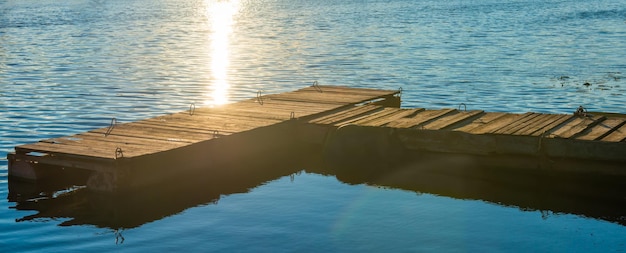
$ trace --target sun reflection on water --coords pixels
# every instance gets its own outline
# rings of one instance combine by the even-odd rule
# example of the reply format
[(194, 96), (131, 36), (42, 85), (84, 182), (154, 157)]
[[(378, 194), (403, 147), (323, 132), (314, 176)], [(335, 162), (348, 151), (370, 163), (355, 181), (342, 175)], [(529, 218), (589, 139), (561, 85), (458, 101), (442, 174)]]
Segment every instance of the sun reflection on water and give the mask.
[(210, 66), (212, 84), (208, 88), (208, 97), (204, 103), (211, 106), (220, 105), (224, 104), (228, 102), (228, 91), (230, 87), (228, 78), (229, 62), (229, 37), (233, 30), (234, 20), (234, 16), (239, 10), (239, 0), (206, 0), (205, 4), (207, 8), (206, 14), (212, 31), (210, 35), (211, 44), (210, 56), (211, 61)]

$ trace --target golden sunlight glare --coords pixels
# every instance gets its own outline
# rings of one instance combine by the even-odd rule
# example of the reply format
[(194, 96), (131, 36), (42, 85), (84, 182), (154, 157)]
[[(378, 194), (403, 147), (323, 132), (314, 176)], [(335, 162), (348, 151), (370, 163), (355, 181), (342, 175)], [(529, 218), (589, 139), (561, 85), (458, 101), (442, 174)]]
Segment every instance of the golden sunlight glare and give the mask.
[(228, 102), (228, 92), (230, 85), (228, 81), (229, 57), (229, 37), (232, 32), (234, 20), (233, 16), (239, 11), (239, 0), (206, 0), (207, 12), (206, 14), (210, 23), (212, 32), (210, 36), (211, 42), (211, 49), (210, 53), (211, 63), (211, 74), (213, 82), (209, 92), (210, 99), (206, 100), (204, 104), (213, 105), (211, 106), (224, 104)]

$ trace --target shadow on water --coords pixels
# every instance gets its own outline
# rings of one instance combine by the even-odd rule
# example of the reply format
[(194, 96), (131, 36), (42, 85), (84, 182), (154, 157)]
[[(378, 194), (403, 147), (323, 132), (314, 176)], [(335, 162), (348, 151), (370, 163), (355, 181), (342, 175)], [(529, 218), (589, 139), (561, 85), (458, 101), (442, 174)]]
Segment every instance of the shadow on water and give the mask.
[(530, 169), (515, 169), (493, 166), (474, 156), (439, 154), (412, 154), (410, 159), (383, 170), (370, 170), (367, 176), (355, 169), (347, 170), (325, 163), (321, 153), (309, 150), (296, 155), (288, 153), (263, 160), (258, 159), (231, 165), (219, 170), (225, 173), (201, 172), (169, 178), (156, 186), (143, 187), (123, 194), (106, 194), (93, 192), (83, 187), (68, 188), (71, 182), (37, 185), (10, 181), (9, 201), (16, 203), (14, 209), (38, 211), (15, 221), (41, 221), (65, 219), (59, 226), (92, 225), (116, 230), (132, 228), (179, 213), (189, 208), (206, 204), (216, 204), (222, 195), (246, 192), (266, 182), (304, 170), (309, 172), (336, 176), (340, 181), (350, 184), (365, 184), (432, 194), (460, 199), (480, 200), (506, 206), (513, 206), (526, 211), (538, 210), (544, 213), (566, 213), (614, 222), (626, 226), (626, 190), (623, 178)]
[[(511, 168), (493, 164), (503, 164), (498, 159), (514, 161), (521, 158), (501, 157), (484, 157), (468, 155), (432, 153), (414, 155), (402, 164), (383, 171), (377, 171), (366, 176), (352, 172), (342, 173), (342, 168), (336, 171), (337, 179), (349, 184), (365, 184), (432, 194), (460, 199), (481, 200), (504, 206), (513, 206), (525, 211), (540, 211), (544, 214), (555, 213), (574, 214), (616, 223), (626, 226), (626, 189), (625, 184), (626, 178), (622, 177), (541, 169), (529, 167)], [(529, 157), (524, 159), (534, 159)]]
[(85, 182), (84, 178), (67, 179), (35, 184), (13, 180), (9, 181), (9, 202), (16, 202), (15, 209), (20, 210), (38, 211), (37, 213), (20, 218), (15, 222), (32, 221), (66, 220), (58, 224), (62, 226), (83, 225), (93, 225), (97, 227), (110, 228), (115, 230), (132, 228), (179, 213), (191, 207), (208, 204), (216, 204), (221, 196), (238, 193), (244, 193), (266, 182), (299, 172), (308, 159), (306, 154), (295, 154), (291, 152), (287, 158), (286, 154), (277, 154), (271, 159), (256, 158), (227, 164), (217, 170), (208, 170), (204, 172), (197, 170), (190, 173), (172, 176), (158, 183), (144, 186), (119, 193), (105, 193), (92, 191), (83, 186), (72, 186), (78, 183)]

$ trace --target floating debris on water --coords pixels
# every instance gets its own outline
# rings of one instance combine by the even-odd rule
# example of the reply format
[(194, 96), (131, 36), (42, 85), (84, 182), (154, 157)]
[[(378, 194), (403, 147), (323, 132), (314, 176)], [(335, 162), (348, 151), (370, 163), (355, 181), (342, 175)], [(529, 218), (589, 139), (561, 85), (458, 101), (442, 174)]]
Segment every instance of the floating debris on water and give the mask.
[(575, 87), (582, 88), (581, 86), (591, 89), (593, 86), (593, 90), (607, 90), (619, 87), (622, 80), (622, 72), (606, 72), (601, 74), (603, 75), (581, 78), (575, 76), (567, 75), (555, 75), (551, 80), (556, 83), (560, 84), (560, 87)]

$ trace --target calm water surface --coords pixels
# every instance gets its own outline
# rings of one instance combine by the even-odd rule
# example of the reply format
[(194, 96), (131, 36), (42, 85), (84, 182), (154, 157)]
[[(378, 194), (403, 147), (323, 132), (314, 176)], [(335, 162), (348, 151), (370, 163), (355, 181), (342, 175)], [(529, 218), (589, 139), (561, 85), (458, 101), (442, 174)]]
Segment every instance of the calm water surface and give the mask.
[[(626, 0), (477, 1), (383, 0), (257, 0), (155, 0), (72, 0), (68, 1), (0, 0), (0, 198), (0, 252), (119, 251), (137, 252), (187, 249), (199, 251), (354, 251), (387, 252), (420, 251), (626, 252), (626, 227), (617, 222), (544, 207), (528, 199), (529, 206), (495, 201), (481, 197), (459, 198), (444, 193), (345, 183), (332, 175), (321, 175), (313, 165), (295, 168), (293, 176), (281, 175), (234, 189), (201, 185), (169, 191), (168, 196), (146, 193), (134, 199), (100, 201), (79, 189), (76, 194), (46, 193), (17, 202), (9, 201), (6, 154), (17, 145), (107, 126), (113, 116), (124, 122), (188, 109), (191, 103), (213, 106), (255, 96), (257, 91), (275, 93), (303, 87), (313, 83), (395, 89), (401, 88), (404, 107), (455, 108), (462, 102), (469, 108), (489, 111), (571, 113), (581, 104), (592, 111), (626, 112)], [(570, 198), (572, 206), (588, 202)]]

